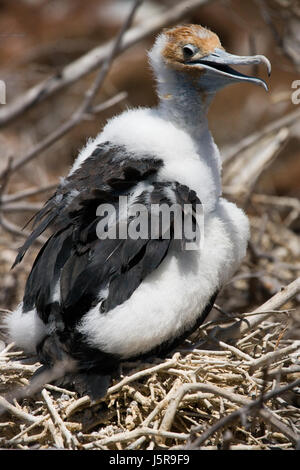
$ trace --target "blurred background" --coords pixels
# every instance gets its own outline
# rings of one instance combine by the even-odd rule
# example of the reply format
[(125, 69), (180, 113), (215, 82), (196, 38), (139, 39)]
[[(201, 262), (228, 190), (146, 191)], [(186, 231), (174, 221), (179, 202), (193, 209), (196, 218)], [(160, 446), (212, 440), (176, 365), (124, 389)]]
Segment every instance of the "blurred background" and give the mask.
[[(230, 52), (241, 55), (264, 54), (271, 60), (273, 69), (271, 79), (267, 78), (265, 69), (242, 70), (265, 78), (271, 88), (269, 93), (250, 84), (241, 84), (226, 88), (217, 95), (209, 113), (210, 127), (224, 157), (224, 191), (227, 197), (239, 203), (251, 216), (253, 245), (246, 261), (220, 302), (229, 310), (248, 309), (266, 299), (296, 277), (299, 272), (300, 121), (300, 106), (292, 103), (293, 82), (300, 79), (300, 5), (298, 0), (215, 0), (205, 2), (182, 17), (178, 23), (191, 22), (207, 26), (220, 36), (223, 46)], [(16, 206), (10, 196), (25, 190), (56, 184), (61, 176), (65, 175), (77, 154), (89, 136), (94, 136), (101, 130), (107, 119), (128, 107), (139, 106), (155, 106), (157, 100), (153, 78), (147, 62), (147, 51), (153, 43), (157, 30), (129, 48), (116, 58), (96, 99), (98, 104), (123, 91), (127, 93), (127, 97), (105, 111), (82, 122), (27, 164), (3, 179), (9, 160), (15, 161), (70, 118), (82, 101), (85, 93), (95, 78), (95, 71), (86, 75), (2, 125), (0, 131), (0, 171), (5, 187), (2, 191), (2, 223), (0, 238), (0, 307), (12, 309), (21, 298), (25, 279), (37, 250), (37, 245), (21, 266), (9, 271), (18, 247), (22, 242), (22, 237), (14, 228), (21, 227), (33, 214), (33, 209), (46, 200), (51, 191), (20, 200)], [(62, 74), (66, 66), (116, 35), (129, 12), (133, 2), (128, 0), (0, 0), (0, 79), (6, 83), (6, 104), (0, 105), (0, 112), (11, 105), (29, 89), (53, 76)], [(180, 2), (171, 0), (145, 1), (134, 18), (134, 27), (173, 10)], [(268, 129), (269, 123), (275, 123), (274, 128)], [(250, 144), (243, 140), (250, 135)]]

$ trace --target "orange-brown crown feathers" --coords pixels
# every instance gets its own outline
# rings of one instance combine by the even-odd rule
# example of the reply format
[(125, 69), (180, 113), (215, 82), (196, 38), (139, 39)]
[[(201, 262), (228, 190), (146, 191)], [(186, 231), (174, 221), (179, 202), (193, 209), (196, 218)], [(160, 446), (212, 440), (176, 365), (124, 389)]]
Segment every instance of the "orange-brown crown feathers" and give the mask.
[(199, 25), (192, 24), (188, 25), (180, 26), (170, 29), (164, 31), (164, 35), (166, 38), (167, 42), (162, 52), (162, 54), (167, 63), (175, 65), (183, 64), (186, 60), (183, 48), (186, 44), (192, 45), (199, 50), (198, 57), (203, 57), (213, 52), (216, 47), (222, 49), (221, 43), (217, 35), (208, 29)]

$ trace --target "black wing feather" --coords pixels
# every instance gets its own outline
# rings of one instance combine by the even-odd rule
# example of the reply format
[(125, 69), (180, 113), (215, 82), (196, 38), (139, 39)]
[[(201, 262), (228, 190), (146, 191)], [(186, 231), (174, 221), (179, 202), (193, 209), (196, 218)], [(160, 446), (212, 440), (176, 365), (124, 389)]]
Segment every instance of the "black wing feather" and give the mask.
[[(95, 200), (95, 191), (98, 197), (98, 205), (101, 198), (103, 202), (117, 198), (120, 193), (131, 188), (140, 181), (147, 179), (151, 175), (156, 173), (162, 166), (162, 161), (150, 155), (140, 155), (138, 160), (132, 160), (132, 156), (128, 153), (124, 147), (113, 145), (106, 141), (105, 143), (98, 145), (89, 158), (86, 159), (81, 166), (68, 177), (58, 187), (54, 195), (47, 201), (42, 209), (33, 217), (34, 221), (34, 230), (19, 250), (15, 261), (13, 267), (22, 260), (27, 250), (38, 237), (50, 226), (55, 226), (56, 230), (60, 228), (64, 228), (70, 220), (70, 216), (72, 212), (76, 212), (83, 206), (89, 204), (89, 200)], [(78, 193), (77, 197), (72, 198), (73, 193)]]
[[(158, 267), (165, 258), (172, 243), (174, 218), (170, 218), (170, 228), (171, 238), (165, 239), (160, 231), (156, 239), (113, 239), (100, 240), (97, 236), (96, 227), (101, 218), (95, 214), (99, 204), (109, 202), (117, 206), (119, 196), (131, 194), (139, 182), (144, 181), (150, 183), (136, 202), (147, 204), (167, 204), (171, 205), (175, 202), (181, 206), (183, 217), (184, 204), (200, 204), (196, 193), (185, 186), (172, 182), (158, 182), (154, 180), (163, 165), (162, 161), (150, 155), (142, 155), (135, 159), (124, 148), (105, 143), (98, 146), (89, 158), (58, 187), (56, 192), (46, 203), (44, 207), (35, 217), (35, 227), (31, 235), (20, 249), (15, 264), (19, 262), (35, 239), (50, 226), (54, 232), (39, 252), (27, 281), (24, 298), (23, 311), (27, 311), (35, 307), (40, 318), (46, 323), (51, 319), (57, 321), (57, 334), (61, 334), (65, 345), (75, 358), (81, 357), (79, 345), (81, 340), (73, 327), (88, 311), (102, 300), (99, 314), (104, 314), (127, 300), (146, 277)], [(58, 280), (60, 287), (60, 303), (53, 301), (53, 296)], [(46, 363), (42, 356), (47, 354), (41, 344), (39, 348), (41, 360)]]

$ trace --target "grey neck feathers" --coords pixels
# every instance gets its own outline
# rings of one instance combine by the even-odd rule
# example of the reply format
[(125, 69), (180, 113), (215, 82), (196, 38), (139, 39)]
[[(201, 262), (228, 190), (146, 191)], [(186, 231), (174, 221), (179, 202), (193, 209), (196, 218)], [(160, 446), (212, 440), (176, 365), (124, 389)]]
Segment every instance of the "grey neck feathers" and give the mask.
[(164, 70), (164, 73), (157, 79), (157, 90), (160, 101), (159, 108), (161, 113), (181, 128), (183, 128), (192, 135), (197, 135), (209, 132), (207, 118), (207, 114), (209, 106), (215, 94), (206, 94), (203, 90), (202, 94), (199, 88), (194, 86), (192, 80), (183, 73), (175, 71)]
[(215, 182), (217, 195), (221, 195), (221, 161), (220, 154), (208, 127), (207, 114), (209, 106), (215, 94), (202, 92), (198, 87), (193, 86), (193, 82), (182, 73), (169, 70), (165, 68), (158, 76), (157, 83), (157, 90), (160, 101), (158, 109), (162, 116), (175, 124), (179, 128), (184, 130), (191, 135), (197, 146), (199, 155), (201, 159), (205, 160), (210, 167)]

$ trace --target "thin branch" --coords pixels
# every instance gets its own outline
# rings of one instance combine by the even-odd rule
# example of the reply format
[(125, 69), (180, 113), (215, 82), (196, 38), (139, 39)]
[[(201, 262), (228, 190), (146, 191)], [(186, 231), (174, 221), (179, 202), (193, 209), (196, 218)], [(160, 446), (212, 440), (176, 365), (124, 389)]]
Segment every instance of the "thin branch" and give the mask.
[(264, 366), (269, 365), (280, 359), (285, 356), (298, 350), (300, 350), (300, 341), (298, 341), (291, 345), (284, 348), (273, 351), (266, 354), (257, 359), (251, 361), (251, 365), (250, 370), (251, 373), (255, 371), (255, 370)]
[[(83, 102), (78, 109), (71, 117), (71, 118), (61, 125), (41, 141), (30, 149), (25, 154), (12, 164), (11, 169), (11, 173), (16, 171), (37, 156), (40, 155), (43, 150), (47, 149), (84, 120), (90, 115), (100, 112), (114, 105), (124, 99), (127, 95), (123, 92), (96, 106), (95, 108), (90, 108), (90, 104), (87, 100)], [(102, 83), (99, 83), (99, 86), (92, 95), (97, 92)]]
[(36, 188), (30, 188), (13, 194), (5, 195), (3, 197), (3, 204), (9, 203), (17, 201), (24, 199), (28, 197), (34, 196), (42, 193), (45, 192), (54, 190), (57, 186), (58, 183), (53, 183), (55, 184), (50, 184), (44, 187)]
[(300, 201), (296, 197), (280, 196), (255, 193), (251, 196), (252, 201), (256, 204), (262, 204), (278, 207), (288, 208), (292, 208), (298, 212), (299, 214), (300, 212)]
[(236, 355), (238, 357), (247, 361), (251, 363), (253, 362), (253, 358), (239, 349), (222, 341), (216, 340), (215, 338), (211, 337), (209, 337), (209, 340), (213, 342), (213, 343), (217, 345), (221, 348), (229, 351)]
[[(268, 378), (273, 379), (279, 376), (281, 377), (285, 377), (291, 374), (293, 374), (300, 373), (300, 365), (293, 365), (289, 367), (281, 367), (281, 366), (275, 369), (271, 370), (270, 369), (267, 373)], [(259, 377), (262, 375), (262, 371), (261, 371), (257, 373), (256, 372), (255, 377)]]
[(0, 176), (0, 183), (1, 181), (0, 190), (0, 206), (1, 208), (3, 195), (8, 183), (12, 169), (12, 165), (13, 161), (12, 157), (9, 157), (5, 168)]
[(269, 134), (277, 132), (284, 127), (291, 127), (300, 117), (300, 110), (296, 110), (268, 124), (262, 129), (246, 137), (236, 144), (232, 146), (227, 150), (222, 150), (223, 161), (225, 165), (236, 156), (243, 151), (257, 142), (263, 137)]
[[(29, 232), (21, 229), (16, 225), (9, 221), (1, 215), (1, 225), (3, 229), (12, 234), (23, 238), (27, 238), (30, 234)], [(47, 241), (47, 237), (39, 236), (34, 242), (42, 245)]]
[(2, 212), (5, 213), (26, 212), (36, 212), (40, 210), (43, 206), (43, 204), (39, 203), (21, 203), (19, 204), (3, 204), (2, 208)]
[(33, 423), (18, 434), (11, 438), (8, 442), (8, 444), (13, 444), (17, 442), (24, 434), (26, 434), (34, 428), (41, 425), (45, 420), (49, 418), (50, 415), (48, 414), (46, 415), (36, 419), (35, 423), (34, 421)]
[(276, 294), (270, 299), (258, 308), (251, 312), (257, 314), (245, 319), (243, 319), (226, 328), (220, 328), (217, 335), (219, 340), (234, 339), (239, 338), (245, 333), (256, 327), (263, 321), (267, 319), (273, 313), (265, 313), (267, 312), (271, 312), (278, 309), (294, 297), (300, 292), (300, 277), (285, 287), (283, 287), (281, 291)]
[(95, 447), (121, 442), (127, 441), (131, 440), (136, 439), (142, 436), (156, 436), (166, 438), (176, 439), (181, 440), (186, 440), (189, 436), (188, 434), (171, 432), (165, 431), (156, 430), (152, 428), (138, 428), (132, 431), (126, 431), (123, 433), (119, 433), (113, 436), (104, 438), (82, 446), (85, 449), (92, 449)]
[(5, 398), (0, 396), (0, 413), (1, 415), (3, 411), (7, 411), (21, 420), (30, 423), (36, 423), (40, 419), (30, 414), (25, 412), (8, 402)]
[(51, 398), (46, 389), (43, 389), (41, 393), (44, 399), (49, 410), (51, 416), (54, 423), (59, 429), (69, 449), (75, 448), (79, 445), (77, 440), (71, 433), (68, 429), (56, 410)]

